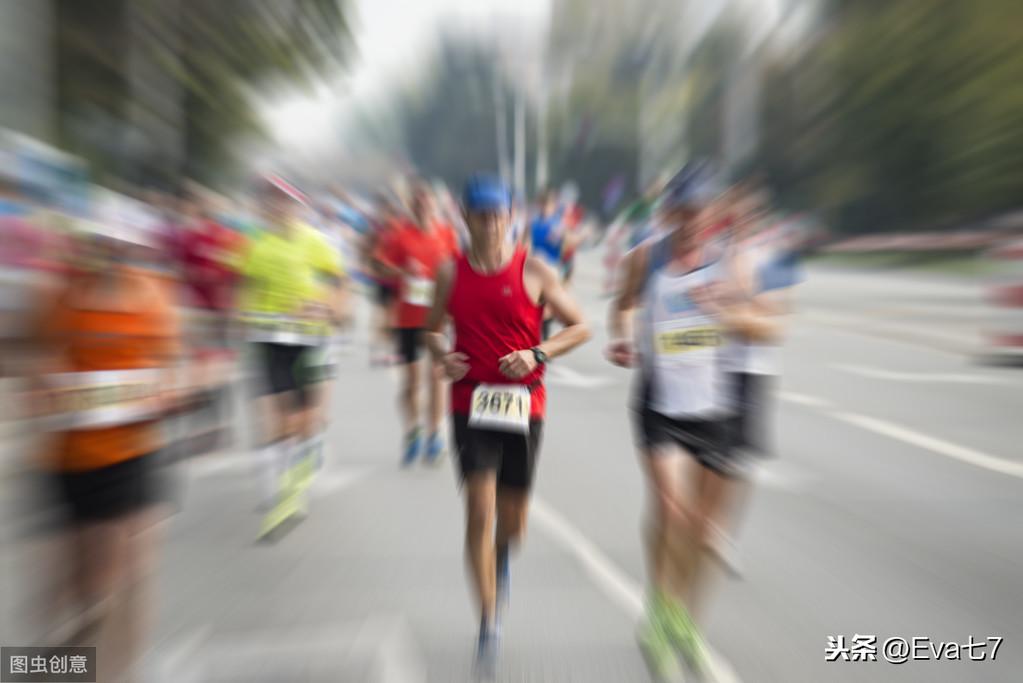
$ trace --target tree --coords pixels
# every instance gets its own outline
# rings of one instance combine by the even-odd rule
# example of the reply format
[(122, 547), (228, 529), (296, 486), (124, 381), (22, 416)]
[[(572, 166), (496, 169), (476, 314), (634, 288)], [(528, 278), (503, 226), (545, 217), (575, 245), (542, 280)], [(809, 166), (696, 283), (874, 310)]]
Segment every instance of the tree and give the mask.
[(439, 178), (459, 186), (473, 172), (497, 172), (496, 129), (496, 113), (493, 92), (495, 85), (508, 91), (510, 86), (498, 66), (496, 52), (489, 46), (458, 35), (443, 36), (439, 50), (425, 74), (412, 86), (394, 93), (390, 101), (371, 115), (364, 115), (358, 127), (360, 136), (377, 140), (382, 150), (391, 156), (402, 155), (412, 167), (425, 175)]
[(1023, 186), (1023, 133), (1015, 119), (1022, 102), (1018, 85), (1023, 79), (1023, 52), (1018, 45), (1018, 26), (1023, 17), (1020, 6), (1011, 0), (989, 0), (971, 3), (900, 0), (888, 2), (840, 2), (827, 30), (796, 56), (770, 65), (758, 161), (767, 172), (778, 195), (788, 204), (829, 210), (839, 230), (862, 231), (953, 226), (1017, 207)]
[[(123, 175), (127, 169), (138, 168), (124, 144), (111, 144), (127, 133), (138, 132), (138, 121), (146, 121), (142, 134), (169, 129), (177, 134), (167, 137), (181, 147), (182, 167), (162, 170), (170, 177), (183, 173), (205, 181), (216, 181), (234, 162), (232, 143), (245, 135), (262, 135), (262, 127), (254, 111), (249, 90), (280, 80), (308, 83), (313, 76), (343, 64), (350, 42), (343, 9), (338, 0), (110, 0), (55, 0), (59, 120), (61, 142), (106, 172)], [(151, 144), (139, 156), (154, 152)]]

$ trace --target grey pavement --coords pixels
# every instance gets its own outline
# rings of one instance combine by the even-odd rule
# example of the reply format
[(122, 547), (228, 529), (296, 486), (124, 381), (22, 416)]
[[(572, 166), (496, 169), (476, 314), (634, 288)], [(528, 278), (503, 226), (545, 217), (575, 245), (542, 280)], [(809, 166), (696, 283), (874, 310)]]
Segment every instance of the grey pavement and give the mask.
[[(773, 408), (775, 457), (763, 464), (740, 535), (744, 579), (717, 576), (705, 613), (709, 641), (719, 654), (719, 680), (751, 683), (1019, 681), (1023, 658), (1023, 525), (1022, 449), (1023, 371), (978, 366), (969, 356), (893, 334), (856, 328), (871, 307), (910, 306), (926, 319), (930, 297), (972, 301), (977, 289), (894, 283), (811, 271), (784, 350), (784, 373)], [(155, 681), (468, 681), (476, 627), (462, 557), (462, 509), (453, 466), (397, 468), (401, 436), (395, 406), (396, 378), (392, 371), (369, 369), (363, 324), (350, 354), (344, 357), (333, 400), (327, 471), (318, 482), (310, 516), (272, 546), (255, 544), (257, 485), (245, 450), (203, 458), (179, 469), (181, 511), (170, 521), (160, 574), (160, 618), (150, 660)], [(583, 257), (575, 287), (597, 332), (589, 345), (551, 367), (549, 417), (536, 488), (537, 505), (523, 552), (513, 563), (512, 600), (498, 680), (616, 682), (649, 680), (633, 638), (645, 575), (641, 543), (644, 491), (625, 406), (631, 375), (602, 361), (604, 302), (599, 299), (599, 258)], [(854, 634), (956, 641), (996, 635), (1006, 638), (995, 662), (825, 662), (827, 637)], [(7, 595), (30, 595), (35, 550), (29, 540), (5, 538), (1, 642), (10, 643), (24, 632)], [(846, 317), (846, 325), (813, 320), (811, 308)], [(249, 432), (248, 409), (239, 402), (239, 434)], [(7, 503), (17, 496), (9, 481), (1, 494)]]
[(1008, 324), (1023, 324), (1019, 316), (991, 304), (989, 295), (993, 286), (1004, 280), (1005, 276), (952, 276), (932, 273), (883, 270), (856, 270), (814, 263), (807, 269), (811, 286), (801, 288), (794, 303), (808, 321), (890, 339), (906, 340), (920, 346), (982, 358), (989, 352), (990, 335)]

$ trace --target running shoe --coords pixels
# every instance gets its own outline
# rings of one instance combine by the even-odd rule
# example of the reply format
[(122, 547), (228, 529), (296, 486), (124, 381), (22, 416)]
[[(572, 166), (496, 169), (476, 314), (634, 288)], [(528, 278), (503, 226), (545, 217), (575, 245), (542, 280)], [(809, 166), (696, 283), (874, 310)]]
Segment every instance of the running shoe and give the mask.
[(444, 444), (443, 440), (438, 432), (434, 432), (429, 437), (427, 443), (426, 455), (425, 460), (426, 464), (434, 465), (439, 463), (444, 452)]
[(664, 627), (664, 619), (659, 605), (651, 604), (648, 608), (646, 623), (642, 624), (637, 635), (639, 644), (652, 678), (656, 681), (665, 681), (676, 680), (681, 672), (675, 651)]
[(503, 549), (498, 549), (496, 556), (496, 581), (497, 603), (499, 613), (508, 605), (510, 593), (510, 554), (508, 548), (504, 547)]
[(709, 658), (707, 646), (699, 630), (688, 611), (682, 605), (669, 601), (664, 601), (661, 613), (661, 622), (671, 646), (681, 654), (687, 665), (695, 672), (702, 675), (709, 670)]
[(405, 444), (405, 448), (402, 460), (402, 466), (406, 467), (412, 464), (418, 458), (421, 448), (421, 429), (415, 428), (406, 434)]
[(495, 627), (487, 622), (485, 617), (481, 621), (478, 639), (476, 659), (474, 668), (477, 680), (490, 681), (496, 679), (497, 660), (499, 645), (499, 633)]

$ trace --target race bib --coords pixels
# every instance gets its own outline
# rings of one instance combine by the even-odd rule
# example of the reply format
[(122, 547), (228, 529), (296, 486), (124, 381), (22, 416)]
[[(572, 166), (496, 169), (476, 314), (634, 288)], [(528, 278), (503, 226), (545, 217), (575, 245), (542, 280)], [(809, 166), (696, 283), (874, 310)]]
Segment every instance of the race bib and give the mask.
[(43, 420), (44, 428), (56, 431), (103, 428), (156, 419), (162, 414), (159, 399), (162, 374), (159, 370), (129, 370), (123, 371), (72, 372), (49, 375), (44, 379), (48, 386), (46, 411), (47, 415)]
[(476, 387), (472, 394), (471, 409), (468, 422), (473, 428), (525, 434), (528, 434), (530, 413), (531, 397), (528, 387), (521, 385), (495, 385), (481, 384)]
[(321, 343), (327, 331), (325, 324), (321, 322), (284, 316), (268, 315), (248, 316), (249, 332), (248, 337), (249, 341), (263, 343), (271, 343), (296, 346), (313, 346)]
[(719, 327), (711, 325), (703, 326), (687, 327), (683, 326), (675, 327), (664, 327), (655, 331), (656, 351), (660, 356), (674, 357), (700, 350), (712, 349), (721, 346), (723, 338)]
[(434, 281), (426, 278), (420, 278), (408, 277), (405, 282), (405, 302), (411, 305), (423, 307), (428, 307), (432, 305), (434, 289)]

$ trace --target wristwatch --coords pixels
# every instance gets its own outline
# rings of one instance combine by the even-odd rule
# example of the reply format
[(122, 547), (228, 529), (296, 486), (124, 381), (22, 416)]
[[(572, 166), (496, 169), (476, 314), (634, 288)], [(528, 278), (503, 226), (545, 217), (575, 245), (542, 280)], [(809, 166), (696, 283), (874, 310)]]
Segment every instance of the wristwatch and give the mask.
[(540, 365), (545, 365), (548, 361), (548, 356), (539, 346), (531, 347), (531, 350), (537, 363)]

